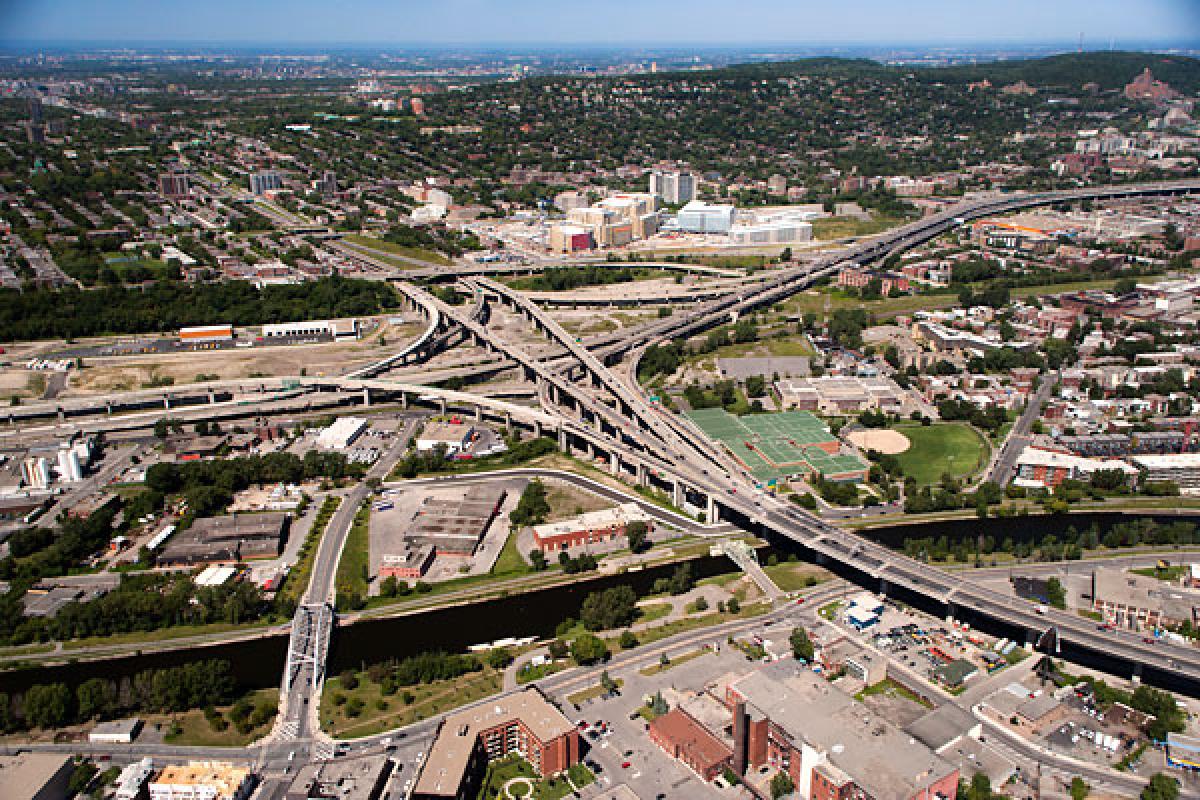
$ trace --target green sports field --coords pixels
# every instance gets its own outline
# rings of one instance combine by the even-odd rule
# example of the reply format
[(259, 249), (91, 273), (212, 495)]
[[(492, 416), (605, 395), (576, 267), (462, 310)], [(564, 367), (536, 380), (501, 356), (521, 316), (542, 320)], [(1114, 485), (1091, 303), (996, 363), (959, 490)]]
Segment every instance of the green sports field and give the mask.
[(896, 456), (906, 475), (910, 475), (921, 485), (937, 483), (946, 472), (957, 478), (967, 477), (977, 472), (986, 465), (990, 452), (990, 445), (972, 428), (965, 423), (949, 422), (925, 426), (917, 425), (896, 427), (897, 431), (909, 438), (911, 444), (908, 450)]

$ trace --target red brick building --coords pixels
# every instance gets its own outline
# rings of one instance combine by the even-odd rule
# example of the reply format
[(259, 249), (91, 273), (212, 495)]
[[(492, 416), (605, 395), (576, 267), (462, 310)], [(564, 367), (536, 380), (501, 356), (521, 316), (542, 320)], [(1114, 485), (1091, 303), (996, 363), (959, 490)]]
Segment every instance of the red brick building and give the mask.
[(479, 782), (489, 762), (517, 753), (541, 776), (551, 776), (565, 771), (580, 760), (580, 739), (577, 728), (534, 687), (517, 694), (500, 697), (481, 705), (450, 714), (443, 721), (410, 796), (415, 800), (465, 800), (476, 797)]
[(649, 737), (666, 752), (686, 765), (706, 781), (712, 781), (732, 764), (733, 750), (682, 709), (676, 708), (650, 722)]
[(614, 508), (585, 513), (571, 519), (534, 526), (532, 530), (537, 547), (545, 554), (556, 553), (578, 547), (585, 547), (624, 540), (629, 522), (641, 521), (646, 523), (648, 532), (653, 530), (653, 522), (636, 503), (626, 503)]

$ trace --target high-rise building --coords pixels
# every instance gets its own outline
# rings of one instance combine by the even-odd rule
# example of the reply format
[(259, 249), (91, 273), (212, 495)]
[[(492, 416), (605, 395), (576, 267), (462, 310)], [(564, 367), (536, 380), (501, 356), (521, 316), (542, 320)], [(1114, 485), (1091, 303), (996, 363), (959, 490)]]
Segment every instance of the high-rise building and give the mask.
[(25, 483), (32, 488), (43, 489), (48, 488), (50, 481), (50, 474), (46, 457), (28, 457), (22, 464), (22, 477)]
[(276, 172), (272, 170), (263, 170), (249, 175), (249, 188), (252, 194), (256, 195), (262, 195), (268, 191), (278, 189), (282, 186), (282, 181), (280, 175)]
[(46, 127), (39, 123), (34, 123), (28, 120), (24, 125), (26, 132), (29, 144), (41, 144), (46, 142)]
[(411, 110), (414, 115), (421, 116), (425, 114), (425, 104), (421, 98), (414, 97), (411, 101)]
[(327, 170), (323, 172), (319, 181), (319, 190), (321, 194), (328, 197), (334, 195), (338, 190), (336, 174), (333, 170)]
[(189, 177), (186, 173), (174, 172), (168, 172), (159, 175), (158, 182), (159, 193), (164, 197), (170, 199), (186, 198), (190, 193), (190, 182)]
[(43, 107), (40, 98), (31, 96), (28, 100), (28, 119), (33, 124), (40, 124), (43, 119)]
[(676, 205), (688, 203), (696, 198), (697, 184), (696, 176), (692, 173), (655, 171), (650, 174), (649, 192), (662, 198), (664, 202), (670, 205)]

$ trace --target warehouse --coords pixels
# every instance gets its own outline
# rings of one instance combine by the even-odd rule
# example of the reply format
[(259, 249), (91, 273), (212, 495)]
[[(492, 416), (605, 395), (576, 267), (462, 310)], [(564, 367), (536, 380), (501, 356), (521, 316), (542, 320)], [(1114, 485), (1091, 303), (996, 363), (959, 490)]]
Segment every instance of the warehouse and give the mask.
[(438, 555), (471, 557), (496, 515), (506, 496), (505, 489), (488, 486), (477, 486), (469, 488), (460, 500), (426, 497), (418, 512), (408, 537), (415, 546), (427, 545), (433, 547)]
[(160, 565), (195, 565), (238, 562), (258, 558), (273, 558), (279, 555), (287, 531), (290, 518), (287, 513), (267, 513), (263, 514), (233, 515), (196, 519), (190, 528), (175, 534), (163, 548), (155, 561)]
[(317, 447), (326, 450), (343, 450), (347, 448), (363, 434), (368, 424), (365, 419), (354, 417), (340, 417), (334, 423), (323, 430), (317, 437)]
[(475, 429), (469, 424), (461, 423), (432, 421), (428, 423), (416, 439), (416, 447), (418, 451), (425, 452), (435, 450), (438, 446), (443, 447), (446, 456), (452, 456), (462, 452), (468, 447), (475, 433)]
[(635, 521), (645, 522), (648, 530), (652, 530), (652, 521), (636, 503), (626, 503), (616, 507), (585, 513), (570, 519), (533, 526), (532, 530), (536, 544), (543, 553), (549, 554), (567, 550), (573, 547), (608, 543), (624, 539), (629, 523)]

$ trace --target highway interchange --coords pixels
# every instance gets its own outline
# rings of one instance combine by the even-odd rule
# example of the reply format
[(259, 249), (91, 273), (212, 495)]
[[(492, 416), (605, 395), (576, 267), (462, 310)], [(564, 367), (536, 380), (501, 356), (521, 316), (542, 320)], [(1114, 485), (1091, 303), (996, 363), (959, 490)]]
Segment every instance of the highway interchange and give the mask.
[[(726, 454), (688, 423), (649, 401), (636, 382), (637, 362), (646, 346), (692, 335), (790, 297), (849, 261), (864, 263), (916, 246), (965, 221), (990, 214), (1084, 198), (1182, 194), (1200, 191), (1200, 180), (1032, 194), (1009, 194), (971, 201), (805, 263), (784, 266), (754, 285), (739, 285), (734, 292), (698, 302), (677, 314), (604, 337), (602, 342), (578, 341), (530, 300), (485, 276), (477, 264), (459, 274), (456, 267), (431, 268), (429, 278), (458, 280), (477, 299), (472, 307), (450, 306), (409, 281), (392, 280), (427, 321), (423, 334), (383, 361), (340, 377), (287, 379), (307, 398), (330, 392), (371, 402), (376, 397), (460, 409), (539, 433), (557, 433), (560, 447), (611, 465), (612, 473), (670, 491), (676, 503), (704, 507), (708, 523), (720, 520), (761, 535), (787, 539), (802, 545), (812, 558), (873, 589), (916, 597), (952, 616), (1001, 627), (1013, 637), (1035, 642), (1050, 628), (1068, 657), (1096, 657), (1125, 664), (1127, 673), (1187, 694), (1200, 696), (1200, 654), (1166, 643), (1147, 644), (1140, 637), (1097, 629), (1093, 622), (1062, 612), (1038, 613), (1032, 606), (966, 578), (908, 558), (768, 495)], [(318, 551), (306, 600), (292, 631), (304, 651), (313, 653), (308, 680), (286, 681), (276, 733), (260, 748), (246, 752), (266, 764), (330, 749), (316, 722), (315, 706), (324, 672), (320, 636), (310, 636), (312, 607), (332, 603), (336, 564), (354, 512), (369, 493), (365, 482), (344, 499)], [(474, 393), (388, 380), (386, 373), (397, 365), (425, 359), (457, 337), (487, 348), (497, 360), (516, 366), (537, 387), (540, 410)], [(147, 426), (162, 416), (160, 390), (141, 397), (111, 397), (67, 411), (60, 403), (22, 409), (24, 427), (8, 435), (38, 430), (38, 415), (52, 419), (45, 429), (116, 430)], [(219, 410), (246, 414), (245, 406), (225, 399), (248, 387), (207, 384), (176, 388), (164, 403), (178, 417), (214, 418)], [(550, 340), (549, 357), (540, 357), (495, 336), (487, 324), (490, 297), (513, 307)], [(252, 410), (262, 414), (281, 401), (265, 387), (281, 385), (281, 379), (254, 380), (263, 402)], [(1012, 453), (1006, 448), (994, 463), (993, 477), (1011, 468)], [(371, 473), (383, 478), (401, 452), (396, 448)], [(1025, 436), (1034, 414), (1022, 418), (1020, 436)], [(371, 259), (360, 251), (341, 250), (348, 257)], [(177, 754), (192, 755), (211, 750), (181, 748)], [(126, 413), (112, 414), (112, 407), (128, 403)], [(370, 740), (355, 747), (377, 746)]]

